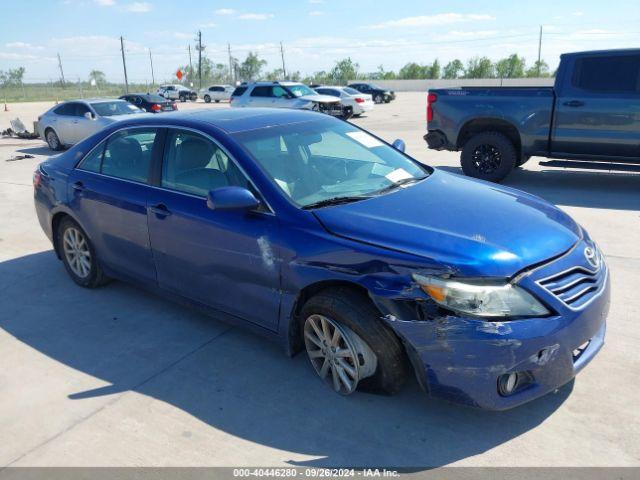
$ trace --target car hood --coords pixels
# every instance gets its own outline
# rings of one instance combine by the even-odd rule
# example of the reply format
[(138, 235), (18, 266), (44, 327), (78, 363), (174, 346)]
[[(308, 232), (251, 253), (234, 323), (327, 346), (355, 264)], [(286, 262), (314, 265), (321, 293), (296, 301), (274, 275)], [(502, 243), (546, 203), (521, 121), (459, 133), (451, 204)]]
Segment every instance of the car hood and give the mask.
[(328, 95), (316, 94), (310, 95), (304, 95), (296, 98), (303, 100), (324, 103), (334, 103), (339, 102), (339, 98)]
[(469, 276), (510, 277), (529, 266), (542, 262), (567, 251), (581, 238), (581, 229), (569, 216), (554, 206), (539, 198), (520, 191), (435, 170), (433, 174), (420, 182), (367, 200), (313, 210), (316, 216), (329, 232), (342, 237), (426, 258), (451, 270), (455, 275)]

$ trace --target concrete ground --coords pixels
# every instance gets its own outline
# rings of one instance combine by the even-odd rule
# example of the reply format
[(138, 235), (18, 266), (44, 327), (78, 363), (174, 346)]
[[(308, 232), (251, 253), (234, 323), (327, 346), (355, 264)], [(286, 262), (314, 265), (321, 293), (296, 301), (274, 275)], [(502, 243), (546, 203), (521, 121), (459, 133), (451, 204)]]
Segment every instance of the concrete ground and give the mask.
[[(0, 143), (0, 440), (0, 465), (33, 466), (299, 465), (303, 466), (380, 465), (422, 468), (439, 465), (484, 466), (640, 466), (640, 385), (635, 378), (640, 366), (640, 176), (543, 169), (534, 158), (504, 183), (553, 201), (587, 228), (606, 254), (612, 277), (612, 303), (605, 348), (571, 385), (527, 405), (502, 413), (477, 411), (426, 398), (413, 380), (394, 398), (358, 393), (349, 397), (336, 396), (317, 379), (304, 355), (289, 360), (278, 347), (266, 340), (188, 310), (119, 281), (94, 291), (80, 289), (69, 279), (38, 224), (33, 208), (31, 178), (36, 165), (50, 154), (43, 142), (2, 139)], [(425, 94), (401, 93), (397, 100), (353, 121), (388, 140), (404, 138), (410, 153), (423, 162), (451, 171), (458, 171), (458, 154), (428, 151), (421, 137), (425, 127)], [(28, 126), (47, 104), (11, 104), (7, 113), (0, 112), (0, 130), (8, 127), (8, 119), (19, 115)], [(34, 153), (35, 159), (7, 161), (13, 154)], [(229, 108), (222, 105), (184, 104), (180, 108)]]

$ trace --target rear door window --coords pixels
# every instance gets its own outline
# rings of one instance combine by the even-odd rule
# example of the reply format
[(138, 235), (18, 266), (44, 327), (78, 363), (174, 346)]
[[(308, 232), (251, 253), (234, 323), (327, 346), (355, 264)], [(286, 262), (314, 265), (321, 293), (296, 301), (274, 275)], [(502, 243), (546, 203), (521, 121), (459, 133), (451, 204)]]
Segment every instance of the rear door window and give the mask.
[(239, 87), (238, 87), (233, 91), (232, 96), (240, 96), (244, 94), (247, 89), (247, 87), (245, 86), (241, 86)]
[(157, 129), (153, 128), (124, 130), (115, 134), (108, 139), (102, 160), (101, 173), (123, 179), (144, 183), (148, 182), (153, 150), (157, 134)]
[(580, 58), (576, 60), (572, 82), (573, 86), (583, 90), (602, 93), (640, 93), (640, 55), (620, 55), (616, 56), (599, 56)]
[(255, 97), (272, 97), (272, 87), (270, 86), (256, 86), (252, 91), (250, 95), (250, 96)]
[(76, 103), (74, 102), (70, 102), (61, 105), (54, 110), (54, 113), (65, 116), (73, 116), (75, 111), (75, 107)]

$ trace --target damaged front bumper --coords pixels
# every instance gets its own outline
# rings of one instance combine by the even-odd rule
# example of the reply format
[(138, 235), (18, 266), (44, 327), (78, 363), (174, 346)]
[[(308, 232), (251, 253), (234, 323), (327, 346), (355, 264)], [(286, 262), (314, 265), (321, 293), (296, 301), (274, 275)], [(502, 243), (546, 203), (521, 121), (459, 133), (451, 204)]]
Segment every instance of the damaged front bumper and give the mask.
[[(403, 320), (393, 315), (385, 316), (386, 322), (403, 340), (421, 386), (432, 396), (454, 402), (491, 410), (502, 410), (512, 408), (549, 393), (569, 382), (593, 358), (603, 345), (606, 326), (605, 321), (609, 306), (609, 284), (608, 279), (601, 294), (582, 311), (563, 311), (560, 315), (544, 318), (532, 318), (499, 322), (451, 316), (420, 320)], [(501, 376), (518, 372), (519, 384), (509, 396), (501, 394), (498, 386)]]

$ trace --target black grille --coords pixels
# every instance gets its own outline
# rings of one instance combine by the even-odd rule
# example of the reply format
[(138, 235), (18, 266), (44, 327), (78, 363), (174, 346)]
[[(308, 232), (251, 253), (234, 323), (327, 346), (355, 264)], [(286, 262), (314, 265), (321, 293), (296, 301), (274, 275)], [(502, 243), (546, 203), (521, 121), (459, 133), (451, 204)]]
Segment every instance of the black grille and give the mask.
[(553, 294), (569, 307), (577, 309), (587, 304), (594, 295), (603, 288), (607, 274), (606, 267), (603, 263), (601, 267), (597, 271), (593, 271), (581, 266), (577, 266), (538, 281), (538, 284)]

